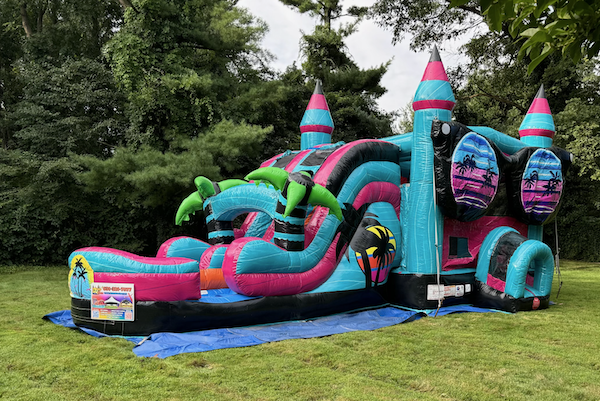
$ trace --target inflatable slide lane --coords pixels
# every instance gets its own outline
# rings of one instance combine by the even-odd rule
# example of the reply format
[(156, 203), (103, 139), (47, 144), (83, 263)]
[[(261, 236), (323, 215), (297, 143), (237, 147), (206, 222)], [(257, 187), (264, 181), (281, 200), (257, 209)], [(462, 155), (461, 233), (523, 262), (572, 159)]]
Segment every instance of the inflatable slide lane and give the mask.
[[(399, 220), (400, 194), (400, 149), (396, 145), (378, 140), (364, 140), (351, 143), (323, 146), (275, 159), (271, 166), (259, 168), (242, 180), (228, 180), (217, 184), (201, 176), (194, 181), (198, 190), (183, 201), (176, 218), (179, 223), (189, 219), (189, 215), (202, 209), (209, 229), (208, 242), (188, 237), (178, 237), (163, 243), (156, 257), (148, 258), (107, 248), (85, 248), (75, 251), (68, 260), (74, 271), (78, 265), (86, 266), (87, 277), (101, 283), (133, 283), (136, 296), (136, 321), (110, 324), (90, 319), (90, 294), (72, 292), (72, 311), (75, 322), (112, 334), (141, 334), (159, 331), (183, 331), (308, 318), (386, 304), (376, 288), (385, 283), (390, 270), (399, 264), (396, 241), (400, 238)], [(226, 297), (201, 296), (201, 288), (225, 287), (231, 302), (223, 302)], [(248, 213), (240, 229), (235, 230), (232, 225), (234, 218)], [(72, 286), (81, 285), (74, 280)]]

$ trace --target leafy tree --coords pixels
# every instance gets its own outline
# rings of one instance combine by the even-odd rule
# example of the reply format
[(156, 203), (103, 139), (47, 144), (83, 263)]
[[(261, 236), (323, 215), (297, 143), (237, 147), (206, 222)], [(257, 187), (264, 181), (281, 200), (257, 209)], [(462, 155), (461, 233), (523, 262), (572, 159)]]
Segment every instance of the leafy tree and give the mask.
[[(259, 118), (254, 121), (267, 129), (245, 123), (243, 112), (235, 113), (235, 104), (247, 93), (266, 86), (273, 76), (264, 65), (269, 56), (257, 46), (265, 27), (230, 1), (110, 0), (102, 3), (94, 0), (75, 1), (7, 0), (0, 3), (0, 21), (5, 29), (0, 34), (3, 56), (0, 62), (0, 129), (3, 150), (0, 154), (0, 263), (37, 263), (62, 262), (67, 254), (77, 247), (93, 244), (115, 247), (152, 255), (164, 238), (184, 232), (173, 225), (173, 215), (181, 199), (188, 194), (194, 177), (201, 174), (217, 179), (225, 175), (239, 174), (244, 164), (255, 163), (262, 142), (271, 129)], [(203, 230), (196, 224), (185, 229)]]
[(249, 160), (245, 165), (250, 165), (254, 168), (266, 159), (290, 149), (300, 149), (300, 137), (299, 124), (302, 118), (309, 100), (314, 88), (306, 84), (307, 78), (303, 71), (294, 64), (288, 67), (285, 72), (274, 79), (263, 81), (245, 83), (239, 95), (224, 104), (228, 116), (236, 121), (245, 121), (250, 124), (266, 126), (272, 126), (273, 130), (264, 142), (262, 152), (253, 160)]
[(391, 29), (393, 36), (392, 41), (396, 43), (402, 41), (409, 35), (411, 49), (417, 51), (430, 50), (432, 43), (441, 43), (463, 35), (477, 33), (473, 29), (478, 27), (483, 21), (480, 9), (476, 2), (462, 2), (451, 9), (449, 0), (416, 0), (412, 1), (396, 0), (377, 0), (369, 10), (368, 15), (376, 21), (382, 27)]
[(100, 233), (94, 219), (105, 221), (107, 216), (99, 197), (82, 197), (82, 185), (77, 176), (81, 167), (70, 158), (72, 154), (89, 154), (98, 157), (108, 157), (122, 135), (124, 126), (122, 101), (108, 67), (99, 59), (100, 49), (113, 32), (121, 12), (117, 2), (77, 1), (18, 1), (7, 0), (0, 3), (0, 17), (4, 29), (0, 35), (3, 52), (0, 68), (1, 92), (0, 130), (2, 134), (2, 152), (0, 156), (0, 263), (38, 263), (61, 262), (74, 246), (89, 244), (85, 239), (117, 238), (106, 230)]
[[(311, 34), (303, 33), (301, 49), (305, 60), (302, 65), (304, 71), (309, 78), (321, 79), (336, 128), (333, 134), (334, 141), (340, 140), (349, 141), (364, 138), (387, 136), (391, 134), (391, 116), (379, 110), (376, 101), (387, 91), (379, 83), (387, 70), (388, 64), (365, 70), (359, 68), (348, 53), (344, 40), (356, 31), (361, 20), (366, 16), (367, 8), (361, 7), (352, 7), (344, 10), (339, 0), (316, 1), (312, 0), (280, 0), (285, 4), (317, 18), (319, 23)], [(354, 20), (335, 28), (333, 24), (343, 16), (351, 16)]]
[[(163, 152), (145, 145), (138, 149), (127, 147), (117, 148), (113, 156), (105, 161), (87, 155), (78, 159), (89, 170), (81, 175), (89, 191), (102, 191), (113, 194), (112, 204), (120, 208), (136, 207), (140, 205), (147, 207), (158, 207), (168, 205), (173, 214), (183, 197), (189, 194), (191, 184), (194, 178), (200, 175), (211, 177), (216, 180), (224, 177), (220, 174), (236, 170), (238, 166), (235, 160), (244, 153), (255, 154), (259, 151), (261, 142), (271, 130), (270, 128), (260, 129), (247, 124), (235, 124), (227, 119), (213, 125), (203, 136), (184, 140), (180, 144), (181, 148), (186, 150), (179, 152)], [(170, 225), (173, 219), (168, 218)]]
[(570, 99), (569, 100), (564, 110), (557, 115), (557, 124), (563, 134), (561, 140), (569, 150), (577, 156), (579, 169), (580, 174), (586, 176), (595, 181), (600, 181), (600, 122), (597, 120), (600, 112), (600, 104), (597, 98), (592, 100), (584, 98), (579, 97)]
[(141, 251), (150, 256), (156, 251), (155, 246), (162, 228), (161, 221), (156, 221), (156, 211), (141, 204), (134, 204), (127, 208), (115, 208), (113, 194), (106, 188), (90, 191), (80, 179), (81, 166), (69, 157), (43, 161), (35, 154), (15, 150), (9, 151), (0, 149), (0, 264), (33, 264), (64, 263), (66, 256), (76, 248), (92, 245), (107, 246), (134, 251)]
[(50, 163), (42, 161), (34, 154), (17, 151), (9, 151), (2, 149), (0, 155), (0, 263), (43, 263), (53, 259), (52, 250), (64, 250), (60, 243), (68, 240), (59, 233), (66, 220), (74, 217), (73, 204), (66, 201), (70, 179), (68, 174), (72, 170), (65, 158)]
[(113, 34), (122, 16), (121, 8), (116, 0), (99, 1), (91, 0), (4, 0), (5, 7), (10, 8), (13, 17), (10, 27), (22, 26), (23, 34), (27, 39), (24, 43), (29, 57), (40, 58), (51, 58), (58, 62), (65, 57), (76, 57), (97, 58), (100, 54), (101, 48)]
[(130, 7), (126, 12), (124, 24), (107, 45), (105, 52), (117, 81), (129, 99), (128, 115), (131, 125), (128, 135), (128, 143), (136, 145), (145, 144), (164, 151), (169, 150), (173, 141), (183, 138), (192, 138), (199, 135), (210, 126), (224, 118), (222, 104), (238, 94), (239, 82), (244, 82), (260, 74), (259, 68), (268, 56), (258, 46), (266, 27), (255, 21), (247, 12), (234, 6), (233, 2), (218, 0), (191, 0), (183, 2), (168, 0), (143, 0), (136, 3), (136, 9)]
[(9, 148), (16, 148), (36, 154), (44, 159), (66, 157), (69, 153), (88, 154), (100, 157), (107, 157), (121, 140), (125, 126), (123, 114), (123, 96), (117, 91), (110, 71), (101, 62), (84, 58), (77, 61), (70, 59), (56, 67), (46, 62), (24, 62), (19, 65), (21, 69), (20, 79), (23, 84), (23, 91), (19, 102), (13, 105), (9, 116), (13, 124), (12, 140), (4, 145)]
[(2, 57), (0, 57), (0, 140), (2, 144), (2, 148), (6, 149), (10, 140), (12, 131), (11, 122), (7, 117), (6, 114), (17, 100), (21, 90), (16, 73), (13, 67), (13, 63), (22, 56), (21, 41), (21, 28), (14, 22), (18, 20), (18, 10), (11, 5), (0, 1), (0, 26), (4, 27), (0, 32), (0, 49), (2, 49)]
[[(33, 113), (34, 101), (29, 96), (37, 90), (47, 93), (46, 89), (53, 85), (49, 81), (43, 89), (40, 74), (48, 81), (56, 73), (68, 81), (66, 68), (72, 68), (73, 64), (67, 67), (61, 65), (67, 59), (81, 60), (80, 71), (83, 64), (90, 66), (86, 59), (97, 61), (100, 54), (100, 49), (112, 34), (122, 13), (116, 1), (74, 0), (55, 1), (43, 0), (5, 0), (0, 3), (0, 21), (4, 29), (0, 33), (0, 42), (3, 54), (0, 63), (0, 129), (4, 149), (10, 148), (15, 130), (22, 129), (11, 125), (15, 115), (8, 117), (5, 113), (14, 113), (16, 103), (29, 102), (29, 114)], [(63, 99), (57, 98), (46, 102), (54, 102), (55, 107)], [(107, 74), (103, 72), (99, 81), (104, 81)], [(66, 100), (73, 94), (64, 94)], [(30, 79), (38, 81), (30, 84)], [(26, 92), (22, 92), (24, 85)], [(85, 79), (89, 82), (89, 76)]]
[[(600, 2), (585, 0), (547, 0), (543, 1), (525, 0), (516, 1), (512, 0), (481, 0), (476, 2), (489, 27), (495, 31), (507, 31), (515, 38), (527, 38), (522, 42), (520, 56), (527, 55), (531, 58), (528, 71), (530, 72), (549, 55), (558, 51), (564, 56), (578, 62), (582, 56), (589, 58), (599, 55), (600, 49)], [(451, 6), (461, 6), (474, 3), (470, 0), (452, 0)]]

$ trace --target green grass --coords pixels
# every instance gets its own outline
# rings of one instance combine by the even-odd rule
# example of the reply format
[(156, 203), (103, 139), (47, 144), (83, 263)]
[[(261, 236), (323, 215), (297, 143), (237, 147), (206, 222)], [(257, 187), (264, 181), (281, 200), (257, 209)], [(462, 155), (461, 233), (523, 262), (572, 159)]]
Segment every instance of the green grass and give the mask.
[(133, 344), (124, 340), (111, 338), (99, 339), (43, 321), (41, 317), (46, 313), (69, 308), (70, 302), (67, 286), (67, 268), (0, 267), (0, 399), (25, 400), (405, 400), (600, 400), (600, 312), (597, 293), (600, 282), (600, 264), (562, 262), (564, 286), (557, 301), (558, 283), (556, 277), (551, 300), (558, 302), (548, 310), (515, 314), (459, 314), (421, 320), (368, 332), (356, 332), (315, 339), (285, 341), (246, 348), (220, 350), (197, 354), (185, 354), (163, 359), (136, 357), (131, 351)]

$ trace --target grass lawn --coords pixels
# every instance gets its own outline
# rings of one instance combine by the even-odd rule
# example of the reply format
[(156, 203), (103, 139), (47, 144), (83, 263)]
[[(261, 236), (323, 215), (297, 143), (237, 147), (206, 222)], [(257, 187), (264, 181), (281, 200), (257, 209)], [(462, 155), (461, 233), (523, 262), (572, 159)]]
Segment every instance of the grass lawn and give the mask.
[(67, 286), (67, 268), (0, 267), (0, 399), (21, 400), (369, 400), (600, 400), (600, 310), (597, 292), (600, 285), (600, 264), (564, 261), (562, 265), (564, 285), (557, 300), (558, 281), (556, 276), (551, 300), (558, 303), (547, 310), (515, 314), (459, 314), (419, 320), (370, 332), (356, 332), (315, 339), (291, 340), (245, 348), (220, 350), (197, 354), (185, 354), (164, 359), (135, 357), (131, 350), (134, 344), (121, 339), (99, 339), (43, 321), (41, 317), (46, 313), (70, 308), (70, 301)]

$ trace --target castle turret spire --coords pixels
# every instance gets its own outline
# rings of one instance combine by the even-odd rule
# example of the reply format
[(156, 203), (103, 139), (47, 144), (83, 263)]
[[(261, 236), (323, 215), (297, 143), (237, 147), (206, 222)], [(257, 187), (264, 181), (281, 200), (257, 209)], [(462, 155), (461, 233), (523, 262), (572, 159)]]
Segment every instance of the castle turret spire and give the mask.
[(436, 46), (434, 46), (431, 56), (422, 78), (421, 82), (418, 87), (413, 102), (413, 108), (415, 111), (425, 109), (432, 109), (453, 110), (455, 103), (455, 98), (449, 83), (447, 75)]
[(555, 126), (545, 93), (544, 88), (542, 83), (519, 129), (521, 140), (529, 146), (548, 147), (552, 145), (553, 139), (555, 132)]
[(304, 150), (313, 147), (317, 145), (331, 143), (331, 136), (334, 126), (330, 111), (323, 92), (321, 81), (317, 80), (314, 91), (308, 104), (300, 125), (301, 137), (301, 149)]

